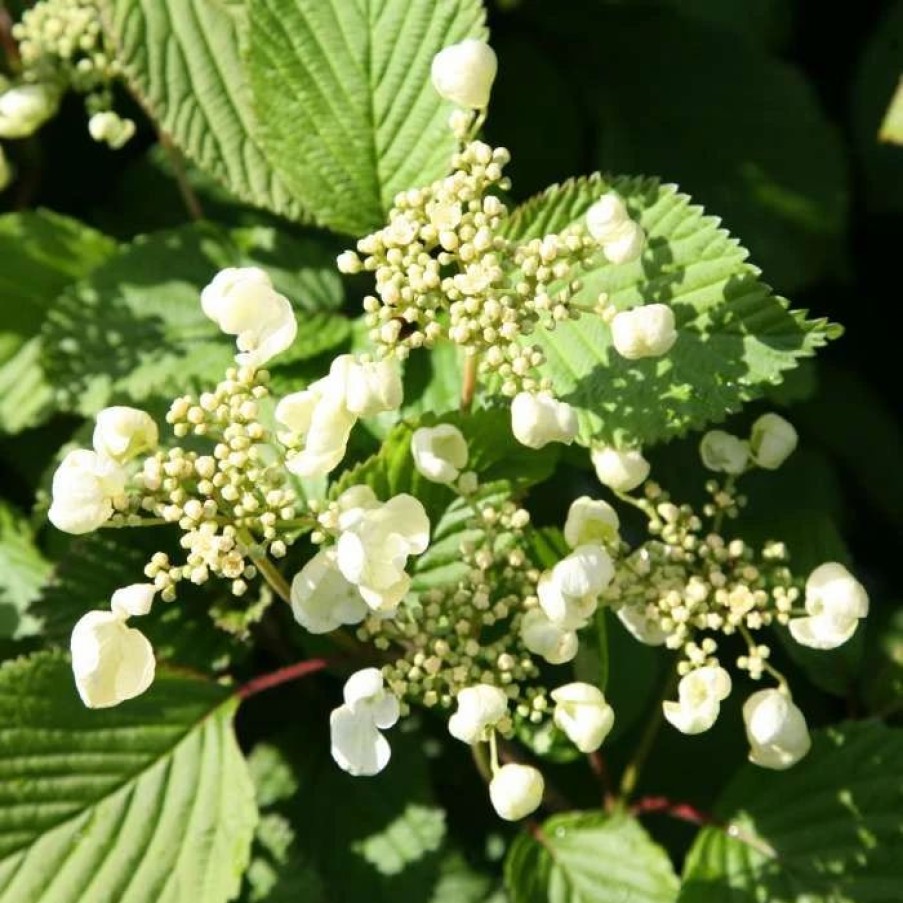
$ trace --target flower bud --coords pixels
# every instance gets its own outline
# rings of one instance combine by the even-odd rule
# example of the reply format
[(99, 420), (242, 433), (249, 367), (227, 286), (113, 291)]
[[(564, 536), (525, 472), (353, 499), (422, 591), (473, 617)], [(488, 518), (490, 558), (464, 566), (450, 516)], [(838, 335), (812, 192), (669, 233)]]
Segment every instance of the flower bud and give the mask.
[(459, 429), (449, 424), (442, 424), (433, 428), (424, 427), (416, 430), (411, 439), (411, 450), (415, 466), (418, 472), (427, 479), (439, 483), (451, 483), (455, 481), (468, 460), (468, 448), (465, 438)]
[(743, 705), (743, 717), (751, 750), (749, 756), (750, 761), (760, 766), (777, 770), (782, 770), (790, 767), (805, 756), (811, 747), (811, 741), (803, 714), (794, 704), (786, 691), (775, 689), (765, 689), (752, 694)]
[(125, 406), (114, 406), (100, 411), (97, 415), (93, 438), (93, 445), (96, 452), (121, 464), (126, 462), (142, 453), (155, 450), (159, 440), (158, 426), (150, 415), (141, 410)]
[(297, 331), (297, 324), (291, 302), (275, 290), (267, 273), (257, 267), (225, 268), (202, 290), (201, 303), (204, 313), (217, 324), (224, 333), (237, 336), (236, 342), (239, 352), (235, 360), (242, 366), (260, 367), (293, 344)]
[(794, 427), (785, 419), (774, 413), (767, 413), (758, 418), (753, 425), (750, 440), (751, 455), (756, 465), (764, 469), (774, 470), (778, 468), (796, 448), (798, 441), (798, 436)]
[(21, 84), (13, 87), (0, 94), (0, 138), (14, 139), (28, 137), (38, 130), (43, 124), (55, 114), (59, 104), (60, 92), (52, 86), (44, 83), (35, 84)]
[(370, 610), (355, 586), (347, 581), (338, 569), (335, 548), (321, 550), (309, 561), (295, 577), (291, 585), (291, 605), (296, 621), (313, 634), (329, 633), (342, 625), (360, 623)]
[(616, 265), (630, 262), (639, 258), (644, 250), (646, 242), (646, 234), (638, 223), (630, 221), (622, 226), (617, 237), (603, 244), (602, 249), (604, 255), (608, 261)]
[(617, 313), (611, 323), (611, 329), (613, 345), (620, 355), (629, 360), (662, 356), (673, 346), (677, 338), (673, 310), (666, 304), (648, 304), (632, 309)]
[(448, 724), (449, 732), (457, 739), (471, 745), (481, 741), (487, 729), (496, 725), (507, 713), (508, 697), (502, 689), (488, 684), (480, 684), (459, 690), (456, 698), (458, 706), (457, 710), (450, 718)]
[(745, 469), (749, 459), (749, 443), (722, 430), (713, 430), (706, 433), (700, 442), (699, 451), (702, 462), (707, 469), (716, 472), (722, 472), (733, 475), (741, 474)]
[(568, 737), (582, 753), (592, 753), (600, 747), (614, 725), (614, 712), (599, 689), (591, 684), (580, 682), (574, 682), (558, 688), (550, 694), (556, 704), (553, 715), (554, 722)]
[(371, 417), (384, 412), (395, 410), (401, 406), (403, 399), (403, 387), (398, 364), (395, 360), (385, 359), (380, 361), (360, 363), (352, 361), (348, 368), (345, 386), (345, 405), (348, 411), (358, 417)]
[(817, 649), (832, 649), (841, 645), (851, 638), (856, 629), (859, 619), (868, 615), (869, 601), (865, 588), (840, 563), (830, 562), (819, 566), (809, 575), (805, 590), (805, 607), (809, 616), (790, 619), (788, 626), (791, 634), (797, 642), (804, 646)]
[(585, 216), (587, 231), (598, 243), (603, 244), (619, 237), (621, 228), (627, 223), (631, 222), (630, 216), (622, 199), (617, 193), (612, 191), (605, 194), (588, 209)]
[(551, 620), (541, 608), (532, 608), (526, 611), (521, 622), (520, 633), (521, 640), (529, 651), (539, 655), (551, 664), (561, 664), (573, 660), (577, 653), (579, 644), (576, 632), (572, 629), (559, 626)]
[(47, 517), (60, 530), (74, 534), (82, 534), (95, 530), (113, 515), (113, 501), (124, 494), (127, 478), (126, 472), (115, 462), (92, 451), (79, 449), (67, 453), (54, 475), (52, 485), (52, 503)]
[(578, 425), (575, 410), (568, 404), (557, 400), (546, 394), (534, 394), (527, 392), (521, 392), (513, 399), (511, 407), (512, 431), (515, 437), (521, 444), (537, 450), (554, 441), (570, 444), (576, 436)]
[(566, 596), (598, 596), (608, 585), (614, 577), (614, 565), (608, 552), (599, 544), (591, 543), (579, 546), (570, 554), (555, 565), (552, 571), (553, 580)]
[(690, 735), (706, 731), (714, 725), (720, 711), (720, 704), (731, 692), (731, 680), (727, 670), (716, 666), (705, 666), (690, 672), (683, 677), (678, 686), (679, 702), (663, 701), (663, 711), (667, 720), (682, 733)]
[(459, 43), (445, 48), (434, 56), (431, 68), (432, 83), (440, 96), (464, 108), (483, 110), (487, 107), (492, 87), (497, 71), (497, 56), (488, 44), (478, 39), (467, 39)]
[(617, 541), (619, 534), (619, 519), (615, 509), (605, 501), (592, 499), (587, 495), (574, 500), (569, 509), (563, 531), (565, 540), (571, 548), (588, 543), (609, 543)]
[(130, 119), (122, 118), (114, 112), (108, 110), (93, 114), (88, 121), (88, 129), (92, 139), (99, 143), (104, 143), (114, 150), (122, 148), (133, 136), (136, 130), (135, 123)]
[(650, 466), (639, 449), (619, 450), (612, 447), (600, 447), (592, 450), (591, 458), (597, 477), (601, 483), (618, 492), (628, 492), (641, 484), (649, 476)]
[(509, 763), (498, 769), (489, 785), (489, 794), (493, 806), (500, 817), (509, 821), (516, 821), (534, 812), (541, 804), (544, 791), (544, 781), (540, 772), (531, 766)]
[(0, 148), (0, 194), (8, 187), (12, 180), (13, 176), (12, 168), (1, 145)]

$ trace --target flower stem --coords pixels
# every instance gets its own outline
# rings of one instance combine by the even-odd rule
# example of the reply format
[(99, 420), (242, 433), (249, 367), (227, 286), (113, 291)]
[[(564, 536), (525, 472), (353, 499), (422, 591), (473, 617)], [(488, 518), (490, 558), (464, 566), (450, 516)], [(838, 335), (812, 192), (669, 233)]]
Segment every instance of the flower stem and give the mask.
[(198, 198), (188, 179), (181, 154), (173, 143), (171, 137), (161, 128), (158, 132), (160, 144), (169, 158), (178, 187), (189, 216), (194, 220), (204, 220), (204, 213)]
[(324, 669), (329, 663), (324, 659), (313, 659), (296, 663), (279, 669), (273, 672), (256, 677), (241, 686), (237, 692), (238, 697), (243, 700), (269, 689), (291, 681), (300, 679), (308, 675)]
[(478, 366), (479, 360), (477, 354), (468, 354), (465, 358), (462, 384), (460, 400), (460, 409), (461, 413), (469, 413), (472, 407), (476, 392), (478, 381)]

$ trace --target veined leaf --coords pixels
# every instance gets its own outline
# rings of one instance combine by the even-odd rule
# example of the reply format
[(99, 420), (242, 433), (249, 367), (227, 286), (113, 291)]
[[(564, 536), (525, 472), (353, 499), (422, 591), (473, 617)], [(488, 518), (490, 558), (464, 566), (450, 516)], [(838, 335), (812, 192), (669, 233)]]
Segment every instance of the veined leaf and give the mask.
[(249, 28), (245, 59), (260, 128), (260, 141), (280, 177), (319, 224), (357, 235), (381, 225), (395, 193), (433, 180), (446, 172), (455, 143), (446, 122), (453, 107), (438, 96), (429, 80), (432, 58), (441, 48), (466, 38), (485, 35), (482, 6), (477, 0), (385, 0), (359, 3), (342, 0), (249, 0)]
[(519, 834), (509, 850), (505, 865), (506, 885), (513, 903), (620, 903), (628, 900), (632, 903), (672, 903), (676, 900), (678, 881), (665, 851), (654, 843), (635, 819), (626, 815), (606, 815), (602, 813), (568, 813), (550, 818), (542, 827), (542, 842), (527, 833)]
[(196, 165), (216, 177), (240, 199), (295, 219), (305, 217), (300, 206), (271, 167), (257, 140), (258, 127), (252, 110), (249, 88), (240, 61), (240, 41), (245, 13), (244, 4), (226, 0), (100, 0), (107, 27), (114, 42), (118, 60), (128, 80), (150, 115)]
[(523, 240), (559, 231), (579, 219), (604, 191), (617, 190), (648, 234), (648, 244), (641, 260), (617, 266), (601, 261), (580, 278), (584, 285), (574, 300), (592, 307), (603, 292), (619, 310), (650, 302), (668, 303), (674, 311), (679, 337), (671, 351), (662, 358), (627, 361), (611, 348), (609, 328), (599, 316), (588, 314), (549, 331), (539, 330), (529, 339), (542, 347), (548, 359), (542, 373), (552, 379), (556, 396), (576, 407), (580, 425), (578, 441), (586, 445), (595, 440), (618, 444), (658, 442), (721, 419), (781, 380), (782, 374), (839, 333), (839, 328), (788, 309), (788, 304), (759, 279), (759, 271), (746, 260), (747, 252), (712, 218), (672, 186), (649, 179), (616, 178), (608, 182), (598, 175), (555, 186), (513, 212), (506, 229), (509, 238)]
[(775, 772), (749, 765), (740, 772), (717, 807), (718, 817), (729, 822), (729, 829), (710, 827), (700, 833), (686, 860), (680, 903), (843, 903), (883, 903), (898, 899), (903, 878), (903, 843), (899, 828), (899, 815), (903, 793), (903, 732), (875, 722), (851, 723), (815, 733), (812, 751), (803, 761), (786, 772)]
[(240, 876), (247, 863), (257, 814), (250, 777), (231, 728), (237, 699), (221, 686), (181, 674), (159, 673), (150, 692), (113, 710), (87, 710), (77, 698), (68, 663), (59, 655), (41, 654), (10, 662), (0, 667), (0, 902), (11, 903), (224, 903), (237, 893)]
[(34, 543), (31, 527), (24, 518), (5, 502), (0, 499), (0, 638), (20, 638), (37, 632), (38, 620), (28, 613), (28, 606), (37, 597), (50, 569), (49, 564)]

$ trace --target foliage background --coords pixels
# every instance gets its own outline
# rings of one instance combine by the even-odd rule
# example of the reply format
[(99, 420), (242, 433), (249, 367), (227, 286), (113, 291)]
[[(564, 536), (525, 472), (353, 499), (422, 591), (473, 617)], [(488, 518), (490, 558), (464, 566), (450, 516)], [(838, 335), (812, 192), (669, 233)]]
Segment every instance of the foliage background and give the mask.
[[(878, 714), (898, 726), (903, 702), (903, 627), (894, 562), (903, 534), (903, 430), (900, 423), (894, 318), (899, 291), (899, 244), (903, 214), (903, 149), (876, 143), (878, 126), (903, 65), (903, 2), (826, 5), (815, 0), (686, 0), (533, 2), (491, 4), (488, 23), (501, 68), (488, 125), (488, 140), (510, 147), (515, 198), (524, 200), (550, 183), (597, 170), (655, 175), (676, 183), (741, 238), (770, 284), (800, 307), (844, 324), (847, 333), (735, 420), (746, 426), (756, 410), (785, 405), (801, 434), (801, 449), (780, 473), (751, 476), (744, 535), (785, 537), (802, 569), (829, 558), (852, 562), (872, 597), (873, 609), (854, 645), (826, 665), (800, 657), (794, 689), (812, 727)], [(479, 778), (465, 753), (442, 742), (443, 724), (423, 718), (423, 733), (395, 737), (396, 768), (375, 779), (352, 781), (328, 762), (325, 724), (340, 683), (324, 675), (256, 697), (239, 709), (239, 744), (249, 754), (262, 812), (242, 899), (500, 900), (501, 857), (516, 831), (491, 818)], [(0, 569), (15, 579), (0, 579), (0, 657), (9, 658), (40, 645), (30, 626), (43, 617), (47, 636), (64, 639), (78, 613), (116, 586), (129, 565), (119, 547), (67, 542), (42, 524), (41, 491), (60, 445), (85, 431), (81, 416), (109, 391), (90, 368), (91, 336), (85, 333), (75, 354), (51, 354), (49, 365), (72, 373), (69, 402), (51, 401), (23, 357), (13, 369), (0, 343)], [(80, 101), (69, 96), (58, 118), (15, 151), (21, 177), (0, 199), (2, 212), (42, 208), (75, 218), (119, 240), (189, 222), (151, 124), (124, 93), (120, 103), (140, 121), (139, 137), (115, 154), (89, 140)], [(324, 330), (334, 309), (357, 312), (363, 285), (344, 285), (327, 271), (338, 242), (321, 232), (252, 212), (202, 175), (192, 174), (207, 215), (233, 231), (184, 241), (185, 267), (213, 271), (221, 255), (235, 252), (284, 267), (286, 290), (296, 299), (313, 298)], [(745, 754), (742, 738), (725, 717), (713, 732), (697, 740), (662, 732), (641, 780), (641, 794), (681, 800), (710, 813)], [(187, 623), (157, 625), (155, 644), (177, 662), (229, 661), (234, 674), (250, 676), (315, 652), (274, 606), (255, 628), (252, 650)], [(632, 754), (660, 681), (656, 655), (610, 631), (609, 691), (619, 723), (604, 751), (615, 775)], [(564, 500), (593, 489), (588, 470), (569, 458), (536, 490), (531, 507), (540, 523), (561, 522)], [(660, 481), (689, 499), (701, 489), (693, 439), (673, 441), (653, 453)], [(23, 299), (15, 228), (0, 229), (0, 325)], [(653, 813), (643, 820), (679, 866), (697, 831), (687, 822)], [(601, 793), (587, 768), (548, 765), (556, 786), (581, 808), (593, 805)], [(154, 304), (154, 284), (166, 264), (151, 245), (126, 266), (135, 279), (133, 304)], [(81, 312), (96, 295), (83, 288), (47, 328), (56, 339), (79, 328)], [(276, 376), (292, 386), (322, 365), (315, 347)], [(898, 787), (902, 766), (899, 743), (870, 761)], [(127, 387), (138, 398), (146, 386), (167, 387), (156, 371), (143, 372)], [(687, 888), (679, 898), (686, 903), (714, 899), (704, 887)], [(52, 559), (60, 562), (56, 587), (41, 592)], [(40, 426), (20, 429), (31, 405), (41, 406)], [(637, 899), (673, 899), (666, 881)], [(164, 303), (186, 307), (197, 302), (191, 293), (167, 295)], [(694, 849), (695, 858), (718, 857), (715, 840)], [(894, 900), (853, 887), (849, 900)], [(778, 881), (767, 899), (798, 899)], [(40, 317), (14, 334), (27, 339), (41, 327)], [(109, 250), (87, 239), (85, 253), (105, 256)], [(609, 900), (577, 888), (571, 900)], [(288, 262), (302, 257), (310, 264), (299, 274)], [(375, 447), (373, 437), (361, 440), (360, 457)], [(521, 887), (515, 899), (544, 899)], [(351, 337), (337, 334), (329, 354)], [(329, 823), (331, 834), (305, 828)]]

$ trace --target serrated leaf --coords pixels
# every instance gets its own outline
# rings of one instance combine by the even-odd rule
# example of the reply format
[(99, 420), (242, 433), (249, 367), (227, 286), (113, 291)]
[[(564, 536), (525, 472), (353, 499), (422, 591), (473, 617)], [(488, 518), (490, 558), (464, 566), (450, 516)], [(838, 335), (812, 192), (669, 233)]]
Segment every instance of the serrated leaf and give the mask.
[(637, 821), (628, 815), (607, 815), (600, 813), (569, 813), (552, 817), (542, 826), (540, 839), (525, 833), (518, 835), (509, 850), (505, 865), (506, 884), (512, 903), (619, 903), (628, 899), (633, 903), (672, 903), (676, 900), (678, 881), (666, 853), (652, 841)]
[(758, 270), (746, 261), (746, 251), (712, 218), (672, 186), (649, 179), (616, 178), (608, 182), (596, 175), (556, 186), (514, 211), (505, 229), (509, 239), (524, 240), (559, 231), (578, 220), (604, 191), (617, 190), (649, 235), (642, 260), (616, 266), (601, 261), (580, 278), (584, 285), (574, 301), (592, 307), (602, 292), (619, 309), (652, 302), (669, 304), (674, 311), (679, 337), (671, 351), (662, 358), (627, 361), (611, 348), (610, 331), (600, 316), (589, 314), (559, 325), (553, 332), (538, 329), (529, 339), (543, 348), (547, 359), (541, 372), (552, 380), (556, 396), (577, 408), (580, 443), (653, 444), (721, 419), (755, 397), (839, 331), (824, 320), (807, 320), (804, 312), (793, 311), (760, 280)]
[(77, 697), (68, 663), (60, 656), (44, 654), (3, 664), (0, 675), (0, 902), (12, 903), (224, 903), (237, 893), (240, 876), (248, 860), (251, 838), (257, 816), (250, 779), (231, 727), (237, 699), (226, 688), (182, 674), (159, 673), (151, 691), (119, 708), (99, 711), (86, 710)]
[(903, 875), (903, 842), (900, 830), (900, 808), (903, 803), (903, 732), (873, 721), (847, 724), (814, 733), (812, 750), (802, 762), (783, 773), (747, 765), (736, 777), (717, 806), (717, 817), (729, 822), (729, 829), (710, 827), (701, 831), (686, 860), (680, 903), (849, 903), (885, 903), (898, 899)]
[[(54, 305), (43, 332), (45, 368), (61, 408), (90, 415), (119, 397), (138, 404), (159, 394), (172, 396), (220, 381), (235, 355), (234, 341), (203, 314), (199, 299), (201, 290), (220, 269), (229, 266), (263, 265), (270, 273), (277, 288), (292, 300), (300, 320), (297, 342), (270, 365), (276, 371), (315, 356), (343, 341), (349, 333), (345, 319), (331, 312), (341, 301), (341, 283), (326, 275), (322, 248), (311, 240), (296, 241), (270, 229), (243, 229), (230, 233), (208, 224), (200, 223), (139, 237), (86, 279), (65, 292)], [(312, 268), (304, 267), (309, 253)]]
[(245, 12), (243, 4), (221, 0), (100, 0), (106, 24), (115, 45), (117, 60), (130, 84), (150, 115), (171, 137), (175, 144), (199, 167), (213, 175), (242, 200), (297, 220), (305, 217), (301, 207), (268, 162), (257, 138), (258, 128), (251, 105), (250, 90), (240, 62), (240, 44)]
[(0, 499), (0, 638), (18, 639), (36, 633), (39, 625), (37, 619), (28, 613), (28, 606), (37, 597), (50, 569), (50, 565), (35, 544), (32, 529), (24, 517), (4, 501)]
[(260, 127), (260, 141), (276, 170), (295, 196), (323, 226), (356, 235), (381, 226), (395, 193), (439, 178), (446, 170), (455, 145), (446, 121), (453, 107), (438, 97), (430, 82), (430, 65), (436, 52), (467, 37), (484, 36), (483, 13), (479, 0), (385, 0), (379, 3), (351, 3), (340, 0), (248, 0), (249, 27), (245, 61)]
[(37, 335), (49, 307), (60, 292), (69, 284), (84, 277), (112, 255), (116, 244), (104, 235), (72, 219), (43, 210), (3, 215), (0, 219), (0, 259), (4, 260), (0, 274), (0, 399), (0, 432), (16, 432), (40, 422), (51, 407), (52, 395), (40, 366), (40, 349)]

